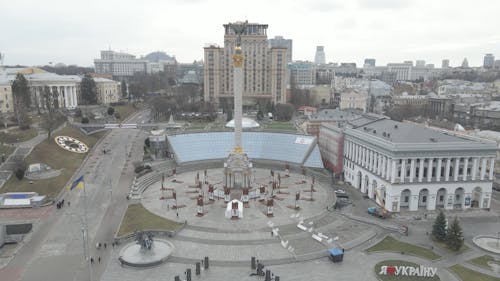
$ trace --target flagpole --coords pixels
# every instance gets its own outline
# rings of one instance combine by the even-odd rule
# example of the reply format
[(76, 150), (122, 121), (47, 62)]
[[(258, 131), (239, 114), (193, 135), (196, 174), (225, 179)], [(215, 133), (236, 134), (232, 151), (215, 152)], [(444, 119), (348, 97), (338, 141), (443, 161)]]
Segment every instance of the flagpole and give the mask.
[(83, 182), (83, 187), (84, 207), (84, 218), (83, 222), (84, 242), (84, 249), (85, 257), (87, 261), (88, 270), (89, 278), (90, 281), (93, 281), (92, 273), (91, 260), (89, 245), (89, 235), (87, 217), (87, 210), (86, 189), (86, 185), (84, 181)]

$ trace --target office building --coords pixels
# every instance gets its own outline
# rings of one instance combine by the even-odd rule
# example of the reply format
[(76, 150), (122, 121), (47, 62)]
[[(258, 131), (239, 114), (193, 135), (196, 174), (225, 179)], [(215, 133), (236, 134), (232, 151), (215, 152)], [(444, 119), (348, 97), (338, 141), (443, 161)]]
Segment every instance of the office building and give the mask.
[(326, 62), (325, 54), (324, 50), (324, 46), (317, 46), (316, 49), (315, 57), (314, 62), (316, 64), (325, 64)]
[(495, 58), (493, 54), (486, 54), (484, 57), (483, 64), (483, 68), (486, 69), (492, 69), (494, 66)]
[(366, 58), (364, 61), (364, 67), (368, 67), (367, 66), (371, 67), (375, 67), (376, 61), (375, 59), (370, 58)]
[(286, 60), (288, 64), (289, 63), (293, 61), (293, 55), (292, 57), (293, 51), (293, 43), (292, 39), (286, 39), (282, 37), (284, 36), (275, 36), (274, 38), (268, 39), (270, 49), (271, 48), (286, 48), (287, 50)]
[(450, 63), (449, 59), (443, 59), (442, 62), (442, 66), (440, 66), (444, 69), (445, 69), (450, 67)]
[[(267, 36), (268, 24), (248, 23), (244, 33), (241, 37), (241, 47), (245, 62), (243, 68), (243, 107), (253, 107), (258, 103), (271, 102), (277, 104), (286, 102), (286, 88), (287, 48), (281, 47), (269, 47)], [(236, 43), (236, 36), (229, 24), (224, 24), (224, 47), (220, 47), (215, 44), (208, 44), (204, 49), (204, 59), (205, 63), (204, 74), (204, 100), (221, 104), (232, 104), (234, 94), (233, 83), (233, 74), (232, 57)]]
[[(126, 53), (121, 52), (117, 52), (110, 50), (102, 50), (101, 53), (101, 58), (94, 60), (96, 74), (105, 74), (112, 75), (114, 79), (120, 80), (122, 79), (126, 79), (134, 75), (134, 73), (146, 73), (148, 69), (148, 60), (144, 59), (138, 59), (133, 55)], [(154, 66), (153, 69), (157, 69)]]

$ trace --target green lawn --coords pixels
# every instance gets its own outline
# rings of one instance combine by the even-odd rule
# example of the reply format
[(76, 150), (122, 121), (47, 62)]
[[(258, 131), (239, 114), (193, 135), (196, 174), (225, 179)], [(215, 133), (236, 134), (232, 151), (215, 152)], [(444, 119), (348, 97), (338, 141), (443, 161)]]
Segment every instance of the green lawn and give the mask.
[(462, 281), (500, 281), (500, 278), (498, 278), (478, 272), (467, 268), (460, 265), (455, 265), (449, 268), (449, 269), (453, 271)]
[(435, 260), (442, 257), (429, 249), (396, 240), (396, 239), (390, 236), (386, 236), (383, 240), (378, 243), (365, 251), (370, 252), (380, 252), (378, 251), (385, 252), (383, 251), (392, 252), (404, 252), (405, 254), (409, 254), (421, 257), (427, 259), (431, 260)]
[(4, 154), (5, 154), (5, 160), (6, 160), (8, 156), (14, 152), (15, 148), (16, 147), (4, 145), (0, 145), (0, 156)]
[(410, 262), (403, 261), (399, 260), (385, 260), (387, 261), (383, 261), (376, 264), (374, 269), (378, 279), (384, 281), (420, 281), (418, 280), (427, 281), (439, 281), (440, 279), (438, 276), (439, 272), (439, 268), (436, 274), (432, 277), (426, 277), (406, 276), (384, 275), (379, 275), (381, 267), (381, 266), (385, 265), (396, 266), (412, 266), (419, 267), (420, 265)]
[(457, 255), (462, 253), (470, 249), (467, 245), (463, 244), (461, 248), (457, 251), (455, 251), (449, 248), (446, 244), (447, 243), (435, 241), (434, 242), (435, 245), (443, 250), (448, 252), (449, 253), (453, 253), (457, 254)]
[(169, 220), (154, 214), (150, 212), (141, 205), (143, 204), (132, 204), (128, 206), (128, 207), (121, 223), (120, 228), (118, 232), (118, 236), (121, 236), (138, 231), (152, 230), (156, 230), (173, 231), (179, 228), (183, 224), (173, 221)]
[(121, 105), (113, 106), (115, 110), (116, 113), (117, 111), (120, 115), (120, 120), (124, 120), (132, 114), (141, 109), (142, 107), (142, 105), (136, 104), (124, 104), (126, 105)]
[(484, 255), (470, 260), (468, 262), (475, 265), (486, 269), (491, 270), (491, 267), (487, 264), (490, 262), (494, 262), (500, 265), (500, 260), (495, 260), (492, 256), (488, 255)]
[(34, 128), (30, 128), (25, 130), (18, 129), (14, 129), (10, 130), (7, 132), (0, 132), (0, 143), (10, 143), (23, 142), (31, 139), (35, 137), (38, 133), (36, 129)]
[(294, 131), (296, 131), (296, 129), (294, 125), (290, 122), (284, 121), (286, 122), (278, 121), (271, 121), (273, 122), (267, 123), (265, 125), (265, 129), (272, 130)]
[(45, 140), (35, 147), (29, 156), (25, 159), (27, 164), (40, 163), (45, 163), (54, 169), (63, 169), (61, 175), (57, 177), (49, 179), (33, 181), (33, 185), (26, 179), (18, 180), (16, 176), (12, 176), (2, 189), (2, 192), (20, 192), (33, 191), (43, 195), (47, 195), (48, 200), (54, 199), (62, 188), (64, 187), (85, 158), (86, 154), (72, 153), (61, 148), (54, 142), (54, 137), (61, 135), (70, 136), (80, 140), (91, 147), (105, 134), (102, 132), (87, 136), (83, 134), (77, 129), (73, 127), (65, 127), (52, 136), (49, 141)]

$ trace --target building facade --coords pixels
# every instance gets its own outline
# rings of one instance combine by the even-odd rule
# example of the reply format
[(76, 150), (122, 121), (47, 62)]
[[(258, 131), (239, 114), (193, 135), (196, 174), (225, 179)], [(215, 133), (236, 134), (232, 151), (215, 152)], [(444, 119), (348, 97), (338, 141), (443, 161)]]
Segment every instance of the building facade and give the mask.
[(399, 212), (403, 210), (415, 211), (419, 209), (432, 210), (441, 208), (448, 209), (489, 208), (490, 206), (496, 151), (496, 143), (478, 139), (474, 139), (448, 134), (417, 126), (385, 119), (381, 119), (361, 126), (344, 129), (344, 177), (346, 181), (390, 212)]
[(483, 64), (483, 68), (486, 69), (492, 69), (494, 65), (495, 59), (494, 55), (492, 54), (486, 54), (484, 57)]
[(13, 97), (12, 92), (11, 84), (8, 80), (0, 78), (0, 113), (2, 114), (6, 114), (13, 113), (14, 111)]
[(304, 89), (305, 88), (309, 88), (313, 87), (316, 83), (316, 71), (315, 66), (312, 62), (304, 61), (295, 61), (288, 64), (288, 69), (290, 73), (291, 77), (291, 85), (295, 85), (293, 86)]
[(100, 104), (110, 105), (109, 104), (118, 102), (120, 98), (121, 94), (121, 83), (113, 80), (102, 78), (93, 78), (96, 84), (97, 94), (97, 102)]
[(319, 146), (323, 162), (324, 167), (328, 169), (334, 173), (334, 175), (343, 175), (343, 157), (344, 141), (343, 128), (341, 124), (327, 123), (322, 123), (321, 126), (318, 141)]
[(325, 54), (324, 50), (324, 46), (317, 46), (316, 49), (314, 63), (317, 64), (325, 64), (326, 62)]
[(293, 55), (292, 57), (293, 49), (293, 40), (291, 39), (286, 39), (282, 37), (284, 36), (275, 36), (275, 37), (268, 40), (270, 49), (271, 48), (286, 48), (287, 50), (287, 63), (289, 63), (293, 61)]
[[(142, 59), (138, 59), (133, 55), (121, 52), (117, 52), (110, 50), (102, 50), (101, 53), (101, 58), (94, 60), (96, 74), (107, 74), (112, 75), (114, 79), (125, 79), (134, 75), (134, 73), (147, 73), (148, 67), (148, 60)], [(157, 69), (154, 66), (153, 69)]]
[(339, 107), (341, 110), (350, 109), (358, 109), (362, 111), (362, 112), (366, 112), (368, 104), (369, 96), (368, 98), (368, 93), (364, 92), (362, 92), (352, 89), (348, 89), (343, 92), (340, 95)]
[[(281, 47), (269, 47), (267, 39), (267, 31), (268, 25), (253, 23), (248, 23), (244, 35), (241, 35), (241, 48), (243, 52), (244, 60), (243, 71), (243, 105), (254, 105), (261, 101), (276, 103), (286, 103), (286, 82), (287, 48)], [(204, 74), (204, 100), (219, 103), (227, 103), (231, 104), (234, 95), (233, 82), (233, 72), (232, 57), (236, 43), (236, 36), (230, 24), (225, 24), (224, 47), (222, 48), (214, 44), (208, 45), (204, 48), (205, 65)]]

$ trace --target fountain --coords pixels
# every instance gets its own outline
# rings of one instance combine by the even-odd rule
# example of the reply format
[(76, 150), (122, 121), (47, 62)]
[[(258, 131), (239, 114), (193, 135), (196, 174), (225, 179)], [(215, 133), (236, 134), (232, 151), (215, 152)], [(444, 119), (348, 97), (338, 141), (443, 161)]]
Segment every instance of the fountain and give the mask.
[(138, 232), (135, 241), (126, 245), (121, 249), (119, 259), (122, 264), (134, 267), (149, 267), (156, 266), (166, 261), (174, 249), (174, 246), (168, 241), (161, 239), (154, 238), (151, 232)]
[(482, 249), (496, 254), (500, 254), (500, 231), (497, 236), (493, 235), (479, 235), (475, 237), (472, 239), (474, 244)]

